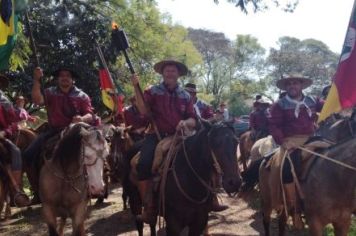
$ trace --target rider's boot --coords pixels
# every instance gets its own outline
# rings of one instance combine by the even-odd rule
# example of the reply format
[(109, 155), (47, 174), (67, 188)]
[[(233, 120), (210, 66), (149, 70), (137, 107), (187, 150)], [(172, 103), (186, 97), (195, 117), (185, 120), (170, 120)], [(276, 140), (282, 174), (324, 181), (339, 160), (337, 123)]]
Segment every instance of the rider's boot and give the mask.
[(22, 171), (16, 171), (10, 170), (12, 171), (8, 171), (9, 176), (11, 180), (12, 186), (11, 191), (13, 199), (15, 206), (20, 207), (24, 207), (29, 205), (30, 203), (29, 197), (23, 192), (22, 187)]
[(38, 180), (39, 178), (34, 169), (33, 168), (27, 171), (27, 176), (29, 180), (33, 194), (33, 198), (31, 200), (31, 205), (41, 204), (39, 203), (41, 203), (39, 195), (39, 190), (38, 192), (39, 186)]

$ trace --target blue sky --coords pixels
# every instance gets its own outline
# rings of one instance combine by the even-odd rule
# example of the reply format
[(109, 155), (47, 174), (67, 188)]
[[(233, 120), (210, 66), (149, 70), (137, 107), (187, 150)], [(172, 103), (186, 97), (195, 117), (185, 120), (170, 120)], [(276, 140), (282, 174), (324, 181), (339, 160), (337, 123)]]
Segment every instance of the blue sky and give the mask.
[(233, 39), (239, 34), (250, 34), (256, 37), (264, 48), (276, 47), (276, 42), (280, 36), (292, 36), (300, 39), (313, 38), (322, 41), (327, 44), (332, 51), (340, 53), (344, 39), (354, 0), (341, 0), (337, 1), (327, 0), (301, 0), (294, 13), (286, 13), (279, 9), (273, 8), (265, 12), (245, 14), (224, 0), (220, 0), (220, 4), (216, 5), (213, 0), (157, 0), (159, 9), (164, 13), (168, 13), (172, 16), (173, 22), (183, 25), (186, 27), (201, 28), (224, 33), (228, 38)]

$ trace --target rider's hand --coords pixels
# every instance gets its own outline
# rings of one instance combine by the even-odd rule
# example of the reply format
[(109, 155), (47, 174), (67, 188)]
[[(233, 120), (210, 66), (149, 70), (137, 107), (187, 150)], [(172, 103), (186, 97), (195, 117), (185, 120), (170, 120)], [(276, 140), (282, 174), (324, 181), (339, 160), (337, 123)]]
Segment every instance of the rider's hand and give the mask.
[(36, 67), (33, 72), (33, 76), (34, 80), (35, 80), (39, 81), (43, 76), (43, 72), (41, 68), (40, 67)]
[(131, 81), (133, 85), (138, 85), (139, 83), (139, 79), (138, 75), (134, 74), (131, 76)]
[(0, 138), (5, 138), (6, 132), (4, 131), (0, 131)]
[(182, 129), (184, 129), (186, 127), (186, 123), (185, 120), (181, 120), (181, 122), (180, 120), (177, 126), (176, 125), (176, 130), (179, 131)]
[(82, 116), (78, 115), (74, 116), (72, 119), (72, 123), (84, 122), (83, 121), (83, 120)]

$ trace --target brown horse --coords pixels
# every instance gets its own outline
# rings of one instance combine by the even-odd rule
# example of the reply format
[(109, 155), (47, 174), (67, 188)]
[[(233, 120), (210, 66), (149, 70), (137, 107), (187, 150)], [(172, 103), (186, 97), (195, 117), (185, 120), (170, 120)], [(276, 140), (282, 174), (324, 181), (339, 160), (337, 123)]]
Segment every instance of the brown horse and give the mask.
[(199, 131), (194, 135), (183, 141), (182, 147), (178, 152), (169, 169), (165, 186), (161, 187), (164, 191), (164, 203), (162, 201), (164, 218), (167, 226), (166, 231), (168, 235), (172, 236), (179, 235), (184, 228), (188, 226), (189, 236), (196, 236), (202, 234), (207, 225), (209, 211), (213, 189), (209, 186), (214, 172), (222, 173), (222, 186), (227, 193), (232, 193), (237, 192), (241, 184), (241, 178), (237, 167), (236, 148), (236, 140), (233, 129), (228, 125), (224, 123), (220, 123), (212, 125), (203, 122), (204, 128)]
[[(311, 235), (318, 236), (322, 236), (322, 231), (326, 224), (332, 223), (334, 227), (336, 236), (346, 236), (349, 229), (351, 219), (351, 215), (356, 209), (355, 193), (356, 187), (356, 171), (315, 156), (310, 158), (312, 163), (308, 169), (304, 179), (301, 179), (301, 189), (305, 196), (304, 201), (304, 210)], [(321, 140), (329, 142), (337, 143), (326, 149), (320, 149), (319, 152), (327, 156), (356, 168), (356, 140), (353, 135), (356, 129), (356, 123), (354, 118), (338, 118), (332, 117), (321, 125), (316, 133), (324, 136), (320, 138), (313, 137), (312, 140)], [(274, 208), (280, 212), (279, 219), (279, 235), (284, 235), (287, 218), (284, 212), (281, 189), (282, 188), (279, 176), (275, 176), (271, 170), (274, 167), (264, 168), (265, 160), (261, 165), (259, 175), (259, 180), (262, 202), (263, 222), (266, 236), (270, 235), (269, 229), (271, 212)], [(278, 190), (275, 186), (279, 186)], [(279, 153), (274, 154), (279, 156)]]
[(252, 146), (253, 146), (254, 142), (252, 139), (251, 134), (253, 132), (249, 131), (247, 131), (242, 134), (241, 135), (239, 139), (239, 145), (238, 143), (240, 154), (239, 161), (241, 162), (243, 166), (243, 170), (246, 171), (247, 167), (247, 163), (249, 159)]
[(10, 193), (10, 179), (7, 172), (6, 166), (11, 165), (11, 161), (10, 154), (7, 148), (6, 149), (5, 141), (4, 139), (0, 139), (0, 216), (5, 206), (5, 211), (4, 218), (5, 220), (11, 217), (11, 210), (9, 202), (7, 200)]
[[(42, 202), (42, 210), (44, 218), (48, 226), (50, 236), (62, 235), (65, 219), (69, 216), (72, 220), (73, 231), (72, 235), (85, 235), (84, 222), (86, 216), (87, 206), (90, 196), (103, 194), (104, 189), (103, 178), (103, 172), (104, 162), (108, 154), (108, 150), (107, 143), (100, 131), (85, 124), (74, 124), (62, 132), (62, 136), (55, 149), (52, 158), (46, 162), (40, 173), (40, 195)], [(56, 229), (57, 224), (56, 217), (61, 217), (62, 221), (58, 232)]]

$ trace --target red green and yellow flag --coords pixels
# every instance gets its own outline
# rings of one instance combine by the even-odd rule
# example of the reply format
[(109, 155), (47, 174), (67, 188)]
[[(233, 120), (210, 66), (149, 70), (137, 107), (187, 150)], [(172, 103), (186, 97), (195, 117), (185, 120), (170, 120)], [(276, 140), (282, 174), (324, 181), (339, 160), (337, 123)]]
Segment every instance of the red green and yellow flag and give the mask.
[(100, 84), (101, 88), (102, 100), (105, 106), (116, 113), (117, 112), (121, 113), (123, 109), (123, 105), (124, 97), (123, 92), (120, 90), (119, 93), (107, 69), (104, 68), (99, 70), (99, 74)]
[(343, 47), (338, 66), (336, 73), (333, 79), (331, 87), (324, 105), (319, 117), (319, 122), (325, 119), (333, 113), (341, 111), (342, 109), (349, 108), (355, 106), (356, 102), (356, 11), (355, 7), (356, 3), (356, 0), (355, 0), (348, 28)]

